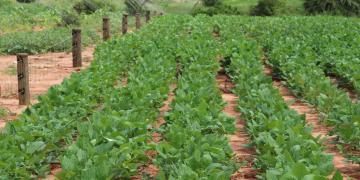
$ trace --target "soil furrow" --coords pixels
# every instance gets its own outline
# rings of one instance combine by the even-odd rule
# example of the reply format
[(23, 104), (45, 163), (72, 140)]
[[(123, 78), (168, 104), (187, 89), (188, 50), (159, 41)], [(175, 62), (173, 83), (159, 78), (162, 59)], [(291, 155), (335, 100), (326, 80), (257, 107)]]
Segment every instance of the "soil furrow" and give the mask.
[(217, 80), (218, 86), (221, 91), (223, 100), (227, 103), (223, 111), (226, 114), (231, 117), (234, 117), (236, 121), (236, 133), (229, 136), (229, 142), (235, 154), (235, 161), (242, 164), (239, 170), (235, 173), (233, 175), (231, 179), (256, 179), (257, 170), (252, 168), (255, 155), (255, 149), (252, 147), (248, 147), (251, 141), (246, 131), (245, 121), (240, 118), (241, 114), (236, 110), (237, 102), (238, 97), (230, 90), (236, 86), (231, 82), (229, 77), (222, 73), (218, 73)]
[[(328, 135), (331, 130), (331, 128), (324, 125), (320, 123), (319, 114), (315, 107), (308, 104), (302, 102), (293, 95), (288, 88), (287, 88), (278, 80), (273, 80), (273, 84), (275, 88), (279, 89), (280, 92), (284, 100), (288, 102), (295, 102), (289, 106), (290, 108), (296, 111), (300, 114), (305, 115), (307, 124), (312, 125), (313, 129), (312, 133), (313, 137), (318, 137), (325, 138), (323, 145), (325, 148), (325, 152), (334, 155), (333, 162), (335, 168), (339, 170), (343, 174), (344, 179), (349, 178), (360, 179), (360, 166), (346, 161), (346, 158), (341, 154), (336, 146), (335, 136), (330, 136)], [(272, 71), (270, 67), (266, 66), (264, 71), (268, 76), (272, 76)]]
[[(145, 153), (149, 158), (149, 163), (144, 166), (140, 167), (138, 175), (132, 177), (131, 179), (134, 180), (140, 180), (144, 178), (142, 177), (146, 177), (151, 179), (155, 179), (157, 174), (158, 174), (159, 169), (152, 162), (156, 157), (156, 151), (149, 151)], [(170, 105), (174, 98), (174, 92), (176, 88), (176, 84), (172, 84), (170, 87), (170, 91), (168, 94), (168, 98), (164, 103), (164, 104), (160, 109), (159, 115), (157, 120), (150, 130), (158, 129), (162, 125), (166, 123), (165, 118), (165, 114), (171, 110), (171, 109)], [(157, 143), (159, 143), (162, 139), (162, 135), (156, 132), (155, 131), (152, 135), (152, 142)]]

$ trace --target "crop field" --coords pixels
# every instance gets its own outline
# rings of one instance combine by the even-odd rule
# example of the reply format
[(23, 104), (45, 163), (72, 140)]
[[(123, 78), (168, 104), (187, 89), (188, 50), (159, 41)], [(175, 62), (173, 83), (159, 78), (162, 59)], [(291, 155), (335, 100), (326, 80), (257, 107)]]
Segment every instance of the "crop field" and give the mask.
[[(312, 17), (253, 17), (220, 15), (212, 16), (166, 15), (154, 18), (140, 29), (120, 37), (116, 36), (96, 46), (93, 60), (88, 68), (73, 73), (60, 84), (52, 87), (44, 94), (38, 97), (38, 103), (30, 106), (14, 120), (7, 122), (0, 134), (0, 179), (185, 179), (281, 179), (285, 180), (360, 179), (360, 20), (356, 18), (318, 16)], [(0, 116), (4, 116), (6, 112), (0, 109)]]

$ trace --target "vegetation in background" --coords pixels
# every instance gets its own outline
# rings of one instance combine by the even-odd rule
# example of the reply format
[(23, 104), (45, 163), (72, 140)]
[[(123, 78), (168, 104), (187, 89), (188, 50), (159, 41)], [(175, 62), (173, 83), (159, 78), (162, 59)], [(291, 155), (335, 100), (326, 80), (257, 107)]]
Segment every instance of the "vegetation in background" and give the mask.
[(192, 15), (202, 14), (206, 14), (212, 16), (218, 14), (238, 15), (244, 14), (241, 10), (237, 8), (223, 3), (223, 1), (219, 0), (201, 0), (202, 4), (201, 5), (197, 4), (192, 11)]
[(251, 15), (260, 16), (272, 16), (282, 14), (280, 13), (284, 12), (286, 4), (286, 0), (260, 0), (256, 6), (252, 8)]
[(126, 10), (128, 13), (134, 15), (136, 13), (140, 13), (144, 12), (145, 9), (144, 4), (146, 1), (141, 2), (138, 0), (125, 0)]
[(322, 13), (334, 15), (342, 15), (349, 16), (360, 15), (360, 0), (305, 0), (304, 7), (306, 11), (310, 14), (318, 14)]
[(202, 0), (202, 3), (206, 6), (214, 6), (218, 4), (221, 4), (223, 2), (220, 0)]
[(16, 0), (17, 2), (22, 3), (32, 3), (36, 1), (34, 0)]
[(115, 6), (112, 2), (108, 1), (96, 0), (82, 0), (78, 2), (72, 7), (77, 11), (80, 15), (80, 13), (91, 14), (95, 12), (100, 9), (106, 9), (110, 11), (114, 11), (116, 7)]
[[(41, 31), (35, 32), (15, 32), (6, 34), (0, 37), (0, 54), (9, 54), (24, 53), (35, 54), (48, 52), (65, 51), (69, 51), (71, 48), (71, 29), (67, 28), (56, 28), (54, 29), (49, 29)], [(83, 30), (82, 35), (82, 42), (84, 46), (85, 46), (91, 43), (98, 42), (99, 38), (95, 31), (88, 30), (86, 31)]]

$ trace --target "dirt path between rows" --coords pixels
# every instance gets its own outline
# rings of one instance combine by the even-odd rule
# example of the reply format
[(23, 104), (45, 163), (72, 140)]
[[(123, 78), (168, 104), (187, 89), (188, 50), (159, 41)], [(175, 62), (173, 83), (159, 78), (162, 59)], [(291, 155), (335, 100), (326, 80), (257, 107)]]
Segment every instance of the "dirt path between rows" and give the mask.
[[(289, 107), (296, 111), (300, 114), (305, 115), (307, 124), (313, 126), (312, 136), (315, 137), (321, 136), (322, 138), (326, 138), (326, 141), (324, 142), (325, 152), (334, 155), (333, 163), (336, 169), (338, 169), (343, 175), (344, 179), (349, 178), (360, 179), (360, 167), (359, 165), (347, 162), (345, 158), (341, 154), (336, 146), (337, 145), (332, 142), (336, 142), (334, 140), (335, 136), (329, 136), (328, 134), (331, 130), (331, 128), (321, 124), (319, 120), (319, 114), (315, 107), (309, 105), (302, 102), (293, 95), (289, 90), (289, 89), (282, 85), (281, 81), (275, 80), (274, 79), (273, 84), (275, 88), (279, 89), (280, 92), (283, 98), (286, 102), (295, 102)], [(271, 68), (266, 66), (264, 71), (268, 76), (272, 76), (272, 72)]]
[[(84, 49), (83, 54), (83, 68), (72, 68), (72, 54), (67, 52), (50, 53), (37, 55), (33, 55), (29, 56), (29, 67), (31, 104), (37, 103), (37, 97), (45, 93), (52, 86), (61, 83), (65, 77), (69, 77), (72, 72), (75, 72), (88, 67), (93, 59), (93, 55), (94, 47), (89, 47)], [(4, 127), (7, 121), (15, 119), (17, 115), (21, 113), (27, 106), (18, 106), (17, 87), (16, 62), (16, 56), (0, 56), (0, 108), (5, 109), (8, 113), (7, 117), (0, 118), (0, 128)]]
[[(246, 145), (250, 144), (250, 139), (246, 131), (245, 121), (240, 118), (241, 113), (236, 110), (238, 97), (230, 90), (235, 87), (228, 76), (221, 72), (220, 71), (216, 78), (218, 86), (221, 91), (223, 100), (227, 103), (223, 111), (226, 114), (231, 117), (234, 117), (236, 121), (236, 133), (229, 136), (229, 142), (235, 154), (235, 158), (236, 162), (243, 164), (237, 172), (232, 175), (231, 179), (235, 180), (240, 179), (246, 179), (250, 180), (257, 179), (256, 175), (258, 171), (251, 166), (253, 166), (253, 162), (255, 155), (255, 148), (246, 147)], [(247, 162), (244, 164), (242, 163)]]
[[(152, 162), (156, 157), (157, 154), (156, 151), (148, 151), (147, 153), (146, 151), (148, 158), (149, 156), (149, 163), (144, 166), (140, 167), (138, 171), (138, 175), (135, 176), (130, 179), (133, 180), (138, 180), (145, 179), (142, 177), (146, 177), (151, 179), (155, 179), (159, 171), (158, 167), (155, 166)], [(166, 123), (165, 118), (165, 114), (171, 110), (170, 104), (171, 104), (174, 99), (174, 92), (176, 88), (176, 84), (172, 84), (170, 87), (170, 91), (168, 94), (168, 98), (165, 102), (164, 100), (164, 105), (160, 108), (160, 112), (157, 120), (150, 130), (152, 130), (160, 128), (161, 126), (162, 125)], [(157, 143), (159, 143), (162, 139), (162, 135), (156, 132), (155, 131), (152, 135), (152, 142)]]

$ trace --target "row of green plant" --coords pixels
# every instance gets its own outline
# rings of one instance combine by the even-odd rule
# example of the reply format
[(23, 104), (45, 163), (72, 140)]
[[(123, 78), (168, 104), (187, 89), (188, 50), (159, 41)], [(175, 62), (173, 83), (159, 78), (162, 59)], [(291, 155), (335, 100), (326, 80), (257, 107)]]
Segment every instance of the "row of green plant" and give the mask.
[[(133, 34), (126, 36), (119, 40), (110, 41), (98, 47), (95, 53), (95, 59), (90, 68), (79, 73), (72, 74), (71, 78), (66, 80), (60, 85), (51, 88), (47, 94), (39, 97), (39, 103), (30, 107), (15, 121), (9, 122), (6, 127), (0, 135), (0, 154), (0, 173), (2, 178), (9, 179), (35, 178), (42, 177), (48, 174), (53, 164), (59, 164), (62, 156), (66, 154), (70, 155), (73, 149), (66, 148), (73, 144), (76, 139), (85, 135), (84, 129), (86, 124), (94, 121), (99, 122), (97, 118), (102, 113), (95, 113), (101, 111), (110, 110), (105, 103), (115, 103), (120, 93), (125, 93), (125, 90), (121, 88), (121, 83), (129, 68), (134, 66), (138, 61), (143, 62), (144, 56), (153, 50), (153, 46), (155, 42), (160, 44), (157, 40), (160, 34), (165, 36), (169, 29), (161, 25), (167, 21), (163, 22), (154, 23), (150, 29), (139, 34)], [(146, 96), (150, 99), (141, 99), (143, 101), (133, 102), (141, 104), (149, 103), (154, 105), (154, 102), (147, 102), (153, 98), (153, 96)], [(67, 163), (65, 156), (61, 162), (66, 170), (72, 166)], [(177, 30), (181, 27), (181, 23), (170, 26)], [(134, 98), (139, 95), (140, 91), (134, 91)], [(130, 85), (134, 83), (144, 83), (134, 79), (135, 82), (129, 82)], [(150, 44), (143, 43), (154, 39), (154, 43)], [(155, 59), (157, 52), (153, 51), (153, 60)], [(96, 145), (102, 141), (91, 141)], [(167, 87), (162, 87), (162, 92), (167, 90)], [(65, 173), (65, 177), (73, 175)], [(122, 105), (127, 108), (127, 102)], [(143, 121), (147, 120), (145, 114)], [(129, 74), (130, 78), (134, 74)], [(160, 94), (155, 94), (157, 98)], [(129, 113), (132, 109), (127, 109)], [(89, 128), (88, 133), (92, 133)], [(108, 115), (112, 117), (115, 115)]]
[[(246, 38), (239, 28), (237, 24), (232, 22), (237, 18), (232, 18), (220, 16), (216, 18), (221, 25), (221, 38), (225, 45), (223, 53), (225, 57), (224, 62), (226, 69), (232, 80), (236, 85), (234, 92), (240, 97), (238, 101), (238, 108), (241, 112), (242, 118), (246, 120), (246, 124), (247, 130), (252, 140), (252, 144), (256, 147), (256, 155), (255, 163), (256, 167), (264, 171), (259, 176), (260, 179), (326, 179), (335, 171), (332, 162), (332, 156), (325, 153), (318, 138), (312, 136), (310, 127), (306, 125), (305, 118), (289, 108), (288, 104), (284, 102), (278, 90), (273, 87), (272, 83), (272, 79), (264, 74), (264, 68), (261, 60), (262, 54), (260, 49), (256, 41)], [(336, 173), (333, 179), (342, 179), (340, 174)]]
[[(104, 101), (102, 110), (94, 114), (89, 120), (78, 125), (78, 135), (76, 143), (67, 148), (65, 153), (61, 160), (62, 172), (57, 176), (61, 179), (114, 179), (131, 178), (132, 176), (139, 175), (139, 166), (144, 166), (149, 162), (149, 158), (146, 154), (147, 151), (155, 147), (151, 144), (152, 132), (148, 130), (156, 121), (159, 114), (159, 108), (163, 105), (163, 101), (166, 100), (169, 90), (170, 84), (174, 83), (176, 71), (176, 57), (172, 50), (176, 48), (175, 37), (185, 31), (181, 30), (190, 17), (174, 17), (172, 18), (163, 18), (163, 20), (155, 22), (137, 33), (131, 35), (132, 39), (127, 39), (128, 43), (135, 44), (134, 51), (135, 56), (132, 60), (135, 62), (129, 71), (128, 74), (126, 87), (114, 89), (110, 96)], [(112, 50), (117, 54), (125, 46), (118, 46)], [(122, 40), (116, 40), (110, 43), (118, 44), (117, 42)], [(168, 24), (168, 26), (163, 26), (163, 24)]]
[(156, 146), (157, 154), (158, 154), (154, 163), (158, 166), (160, 171), (157, 177), (160, 179), (230, 179), (231, 175), (236, 171), (238, 167), (232, 158), (233, 152), (228, 142), (227, 134), (233, 133), (235, 129), (234, 119), (226, 116), (222, 111), (225, 105), (223, 101), (215, 79), (220, 66), (216, 59), (219, 52), (219, 43), (213, 38), (212, 33), (213, 27), (209, 17), (205, 16), (198, 16), (189, 23), (189, 32), (175, 42), (179, 48), (175, 51), (181, 68), (181, 74), (178, 78), (177, 87), (174, 100), (171, 104), (171, 111), (165, 116), (166, 123), (159, 129), (164, 139)]
[[(115, 80), (120, 80), (126, 71), (129, 63), (126, 58), (122, 61), (110, 61), (109, 55), (97, 50), (96, 56), (95, 60), (90, 68), (79, 73), (75, 73), (71, 75), (70, 79), (65, 79), (62, 84), (51, 88), (45, 95), (39, 97), (39, 103), (30, 107), (14, 121), (8, 122), (5, 128), (0, 135), (0, 154), (0, 173), (2, 178), (7, 179), (15, 179), (43, 177), (51, 170), (51, 164), (59, 163), (58, 156), (63, 153), (65, 147), (72, 144), (77, 134), (76, 128), (78, 123), (84, 121), (100, 107), (105, 97), (112, 92)], [(104, 49), (107, 47), (101, 47), (99, 49)], [(101, 60), (106, 59), (107, 61)]]
[[(343, 23), (344, 27), (349, 27), (358, 23), (356, 19), (353, 21), (343, 18), (333, 18), (329, 17), (321, 18), (296, 18), (286, 17), (288, 18), (257, 19), (247, 19), (238, 21), (239, 24), (247, 24), (242, 26), (243, 30), (253, 37), (257, 39), (264, 49), (268, 58), (268, 63), (272, 66), (275, 71), (275, 75), (284, 79), (286, 83), (292, 90), (295, 95), (316, 106), (320, 113), (321, 119), (334, 128), (329, 134), (338, 136), (337, 142), (340, 144), (345, 144), (349, 151), (360, 149), (360, 118), (360, 103), (353, 104), (347, 93), (337, 88), (325, 74), (323, 65), (329, 62), (326, 58), (338, 59), (332, 63), (339, 64), (343, 64), (350, 63), (358, 60), (351, 53), (358, 54), (356, 49), (351, 49), (354, 51), (343, 50), (352, 46), (347, 45), (352, 42), (358, 46), (357, 41), (346, 41), (351, 38), (346, 35), (354, 34), (351, 29), (340, 29), (342, 33), (337, 34), (315, 33), (305, 33), (309, 31), (302, 31), (302, 27), (306, 28), (305, 21), (313, 21), (313, 24), (318, 23), (322, 28), (329, 29), (334, 28), (337, 30), (327, 30), (321, 32), (334, 32), (339, 30), (338, 26), (329, 26), (327, 21), (339, 21)], [(359, 164), (359, 157), (349, 153), (349, 158)], [(336, 43), (329, 45), (327, 39), (337, 39)], [(355, 33), (355, 39), (358, 39)], [(306, 37), (314, 36), (310, 38)]]

